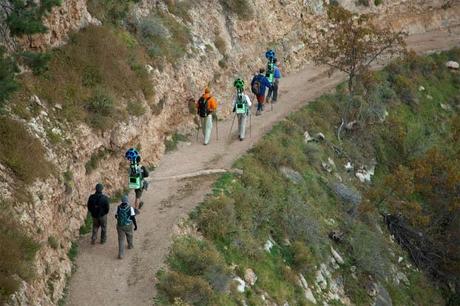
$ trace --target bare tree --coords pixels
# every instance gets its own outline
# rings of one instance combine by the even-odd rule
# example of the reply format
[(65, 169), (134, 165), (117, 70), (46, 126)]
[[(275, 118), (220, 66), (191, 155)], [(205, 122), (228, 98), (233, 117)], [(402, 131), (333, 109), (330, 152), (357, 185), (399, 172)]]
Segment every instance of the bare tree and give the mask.
[[(356, 79), (368, 71), (372, 64), (383, 57), (388, 58), (401, 54), (405, 51), (405, 33), (401, 31), (397, 32), (393, 32), (390, 28), (376, 25), (371, 15), (365, 14), (355, 14), (338, 5), (329, 5), (327, 11), (327, 18), (328, 24), (327, 28), (311, 28), (313, 36), (309, 38), (307, 43), (312, 52), (312, 58), (315, 64), (320, 65), (326, 65), (331, 68), (330, 75), (335, 71), (344, 72), (347, 76), (347, 81), (350, 102), (354, 94)], [(342, 115), (342, 122), (338, 130), (338, 137), (340, 141), (340, 132), (342, 128), (347, 122), (347, 112), (350, 110), (346, 108)]]

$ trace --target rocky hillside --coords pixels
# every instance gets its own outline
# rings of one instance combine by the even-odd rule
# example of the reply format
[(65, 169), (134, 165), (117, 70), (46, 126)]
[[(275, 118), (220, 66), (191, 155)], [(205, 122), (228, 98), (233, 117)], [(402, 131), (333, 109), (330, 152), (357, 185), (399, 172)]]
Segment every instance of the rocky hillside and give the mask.
[[(145, 161), (152, 166), (160, 159), (165, 149), (165, 141), (177, 130), (185, 133), (193, 125), (189, 107), (190, 99), (199, 95), (205, 85), (210, 85), (220, 102), (220, 115), (228, 114), (232, 78), (238, 76), (249, 77), (264, 61), (262, 54), (268, 48), (273, 48), (278, 52), (284, 73), (300, 68), (308, 59), (304, 38), (307, 24), (322, 22), (323, 1), (209, 1), (206, 5), (200, 1), (174, 1), (138, 0), (122, 1), (43, 0), (34, 6), (12, 6), (7, 0), (0, 13), (1, 43), (7, 51), (1, 61), (2, 92), (12, 92), (2, 99), (2, 114), (0, 156), (0, 193), (2, 206), (16, 222), (1, 222), (12, 234), (4, 236), (5, 242), (24, 241), (15, 245), (25, 257), (20, 259), (34, 268), (7, 269), (2, 299), (7, 298), (10, 304), (48, 305), (57, 303), (62, 295), (66, 278), (71, 272), (72, 241), (76, 238), (86, 215), (86, 199), (96, 183), (102, 181), (111, 195), (124, 186), (126, 166), (123, 156), (124, 150), (132, 145), (140, 148)], [(383, 1), (356, 5), (349, 1), (337, 1), (356, 10), (373, 11), (381, 19), (412, 32), (421, 32), (435, 28), (458, 25), (459, 4), (445, 5), (444, 1)], [(44, 33), (31, 34), (36, 28), (25, 29), (15, 22), (26, 16), (32, 16), (33, 25), (39, 28), (38, 18), (48, 30)], [(5, 266), (20, 266), (9, 261), (3, 260)], [(18, 71), (13, 61), (19, 64)]]

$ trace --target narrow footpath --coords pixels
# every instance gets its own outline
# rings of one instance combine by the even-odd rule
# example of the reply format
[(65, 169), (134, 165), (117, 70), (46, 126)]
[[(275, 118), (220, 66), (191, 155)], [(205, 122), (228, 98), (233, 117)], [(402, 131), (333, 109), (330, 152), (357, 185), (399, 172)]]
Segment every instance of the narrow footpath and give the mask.
[[(216, 175), (208, 175), (192, 177), (194, 173), (204, 170), (221, 169), (229, 169), (235, 160), (249, 149), (276, 123), (292, 112), (323, 94), (332, 91), (337, 84), (343, 80), (344, 75), (336, 73), (329, 79), (324, 69), (308, 65), (302, 70), (284, 77), (280, 83), (279, 101), (274, 106), (273, 112), (268, 105), (262, 116), (252, 116), (251, 138), (248, 130), (246, 139), (240, 143), (237, 136), (235, 123), (231, 139), (228, 138), (232, 117), (219, 123), (219, 138), (217, 142), (214, 128), (211, 144), (202, 146), (202, 135), (197, 143), (193, 136), (189, 145), (182, 144), (178, 150), (164, 156), (156, 170), (151, 173), (151, 183), (148, 191), (143, 194), (145, 204), (137, 218), (139, 228), (134, 234), (134, 249), (127, 251), (124, 260), (117, 260), (118, 246), (114, 214), (116, 206), (112, 205), (108, 220), (108, 240), (106, 244), (91, 245), (89, 237), (85, 236), (79, 240), (79, 254), (76, 261), (77, 270), (70, 280), (67, 304), (76, 306), (129, 305), (152, 305), (155, 294), (155, 274), (162, 266), (172, 240), (172, 234), (176, 223), (202, 201), (216, 179)], [(408, 38), (409, 47), (420, 53), (448, 49), (460, 45), (460, 26), (448, 30), (415, 35)], [(222, 103), (231, 103), (231, 101), (218, 101)], [(130, 193), (131, 202), (134, 195)]]

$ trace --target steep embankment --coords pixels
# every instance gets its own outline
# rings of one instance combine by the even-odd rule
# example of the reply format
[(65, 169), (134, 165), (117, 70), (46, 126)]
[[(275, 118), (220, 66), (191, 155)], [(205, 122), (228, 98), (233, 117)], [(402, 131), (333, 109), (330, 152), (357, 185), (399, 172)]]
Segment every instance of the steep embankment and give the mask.
[[(45, 23), (49, 28), (49, 33), (20, 38), (2, 35), (2, 43), (12, 49), (19, 47), (32, 50), (48, 50), (50, 60), (47, 68), (40, 61), (26, 60), (34, 72), (24, 72), (20, 77), (21, 88), (5, 108), (9, 119), (2, 121), (2, 135), (7, 135), (9, 141), (2, 141), (0, 153), (0, 192), (2, 200), (21, 225), (16, 227), (23, 229), (38, 242), (39, 248), (35, 261), (35, 280), (25, 276), (31, 273), (16, 274), (28, 282), (20, 282), (20, 291), (11, 299), (14, 304), (54, 304), (62, 296), (65, 280), (71, 269), (70, 256), (74, 250), (70, 245), (86, 215), (85, 201), (97, 181), (105, 182), (107, 192), (112, 193), (125, 185), (125, 165), (122, 155), (128, 146), (141, 146), (144, 160), (155, 165), (163, 155), (165, 138), (178, 128), (185, 130), (192, 124), (187, 103), (190, 98), (200, 93), (205, 84), (210, 84), (221, 102), (221, 114), (228, 113), (231, 80), (238, 75), (248, 76), (264, 62), (261, 56), (267, 47), (276, 49), (286, 72), (298, 69), (307, 61), (305, 45), (302, 41), (305, 24), (311, 21), (321, 22), (322, 1), (293, 2), (277, 1), (212, 1), (206, 4), (190, 1), (87, 1), (73, 0), (65, 0), (46, 17)], [(398, 26), (405, 27), (404, 19), (412, 23), (432, 4), (434, 16), (454, 16), (459, 9), (458, 4), (447, 10), (441, 8), (441, 1), (433, 1), (417, 6), (415, 10), (406, 10), (407, 1), (399, 1), (368, 8), (382, 16), (395, 16)], [(427, 22), (416, 31), (458, 25), (457, 19), (449, 17), (445, 24)], [(68, 34), (90, 24), (94, 24), (75, 34)], [(59, 46), (66, 42), (60, 49), (50, 50), (49, 46)], [(5, 14), (1, 10), (2, 34)], [(91, 17), (88, 10), (100, 20)]]
[[(335, 139), (336, 126), (347, 98), (343, 86), (335, 93), (322, 96), (276, 125), (261, 141), (235, 164), (242, 174), (226, 174), (219, 178), (211, 193), (178, 228), (167, 261), (168, 267), (159, 274), (157, 304), (198, 305), (306, 305), (328, 303), (344, 305), (457, 305), (459, 297), (459, 263), (457, 238), (460, 219), (459, 197), (460, 177), (459, 113), (460, 109), (460, 75), (458, 70), (449, 70), (444, 64), (449, 60), (460, 60), (460, 50), (424, 58), (413, 56), (404, 61), (397, 61), (372, 77), (373, 81), (363, 86), (353, 99), (357, 110), (355, 124), (349, 126), (341, 144)], [(177, 209), (173, 203), (162, 210)], [(140, 257), (135, 252), (133, 261)]]

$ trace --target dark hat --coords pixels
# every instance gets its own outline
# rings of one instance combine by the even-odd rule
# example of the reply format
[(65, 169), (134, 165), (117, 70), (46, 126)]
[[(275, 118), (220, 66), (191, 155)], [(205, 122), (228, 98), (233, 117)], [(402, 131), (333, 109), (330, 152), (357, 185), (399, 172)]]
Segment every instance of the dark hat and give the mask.
[(264, 73), (265, 71), (265, 69), (264, 68), (260, 68), (259, 71), (259, 73)]
[(123, 195), (121, 199), (121, 202), (124, 203), (128, 203), (129, 200), (127, 195)]
[(95, 186), (96, 192), (102, 192), (102, 191), (104, 187), (101, 183), (96, 184), (96, 188)]

